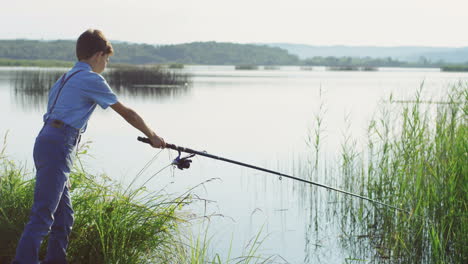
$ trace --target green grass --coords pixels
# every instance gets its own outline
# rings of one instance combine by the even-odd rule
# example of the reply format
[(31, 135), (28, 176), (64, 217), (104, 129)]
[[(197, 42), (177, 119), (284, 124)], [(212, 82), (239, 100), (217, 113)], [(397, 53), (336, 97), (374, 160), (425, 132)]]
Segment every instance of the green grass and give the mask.
[(449, 66), (445, 66), (441, 67), (441, 71), (450, 72), (468, 72), (468, 65), (447, 65)]
[[(68, 254), (70, 263), (166, 263), (177, 237), (177, 227), (185, 221), (178, 216), (177, 212), (190, 202), (190, 195), (172, 198), (159, 192), (150, 193), (143, 188), (127, 191), (117, 183), (105, 177), (96, 177), (75, 169), (71, 175), (72, 183), (71, 193), (75, 212), (75, 221), (70, 240)], [(14, 255), (16, 244), (27, 221), (32, 202), (34, 180), (26, 180), (23, 169), (17, 167), (14, 163), (3, 158), (1, 162), (0, 187), (0, 246), (0, 263), (8, 263)], [(41, 256), (44, 256), (45, 242), (41, 250)]]
[(381, 110), (380, 116), (372, 121), (368, 130), (368, 142), (366, 150), (358, 151), (350, 139), (344, 143), (341, 167), (344, 183), (346, 189), (407, 210), (409, 214), (378, 206), (374, 207), (366, 203), (345, 197), (346, 204), (343, 217), (356, 225), (361, 225), (361, 229), (374, 245), (378, 257), (376, 262), (382, 262), (387, 259), (392, 263), (468, 263), (468, 257), (468, 154), (468, 84), (460, 83), (448, 92), (444, 97), (434, 101), (448, 102), (443, 104), (422, 104), (421, 91), (416, 94), (415, 99), (404, 103), (393, 104)]
[(256, 65), (236, 65), (235, 68), (235, 70), (257, 70), (260, 68)]
[(180, 63), (171, 63), (173, 64), (169, 64), (168, 67), (170, 69), (182, 69), (184, 68), (184, 64)]
[(10, 59), (0, 58), (0, 66), (17, 67), (67, 67), (67, 68), (71, 67), (76, 63), (69, 61), (46, 60), (22, 60)]
[[(140, 264), (165, 263), (169, 264), (190, 263), (194, 264), (211, 263), (272, 263), (274, 257), (262, 257), (257, 253), (263, 239), (260, 231), (247, 247), (244, 256), (232, 258), (230, 253), (222, 260), (221, 255), (210, 250), (210, 239), (207, 239), (207, 230), (194, 237), (191, 230), (192, 225), (183, 209), (193, 201), (191, 193), (198, 185), (181, 195), (177, 196), (165, 194), (163, 190), (149, 191), (143, 187), (131, 188), (125, 187), (105, 176), (93, 176), (76, 166), (70, 175), (72, 182), (71, 193), (75, 215), (75, 221), (71, 235), (68, 251), (68, 261), (72, 264)], [(24, 168), (9, 160), (5, 153), (6, 144), (4, 144), (0, 153), (0, 263), (10, 263), (14, 256), (17, 243), (28, 219), (32, 203), (35, 180), (32, 173), (27, 173)], [(40, 249), (40, 257), (44, 257), (46, 246), (46, 240)]]

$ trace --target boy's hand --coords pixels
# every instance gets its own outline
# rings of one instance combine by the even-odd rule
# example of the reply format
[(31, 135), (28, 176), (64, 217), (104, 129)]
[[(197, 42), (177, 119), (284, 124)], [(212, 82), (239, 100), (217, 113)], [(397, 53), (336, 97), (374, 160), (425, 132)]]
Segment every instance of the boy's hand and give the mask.
[(151, 145), (155, 148), (165, 148), (166, 146), (166, 144), (163, 138), (160, 137), (155, 134), (151, 137), (149, 137), (150, 141), (151, 141)]

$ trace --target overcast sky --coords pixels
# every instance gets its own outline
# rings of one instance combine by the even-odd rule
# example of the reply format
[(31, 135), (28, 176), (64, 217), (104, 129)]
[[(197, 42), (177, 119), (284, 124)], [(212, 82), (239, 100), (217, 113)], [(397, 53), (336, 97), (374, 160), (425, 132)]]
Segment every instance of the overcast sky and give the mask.
[(160, 44), (181, 43), (196, 41), (210, 41), (247, 43), (270, 42), (281, 42), (317, 45), (357, 45), (390, 46), (412, 45), (425, 46), (449, 46), (453, 47), (468, 46), (468, 0), (262, 0), (80, 0), (76, 1), (60, 0), (2, 0), (0, 7), (0, 39), (26, 38), (31, 39), (76, 39), (80, 33), (89, 28), (100, 28), (109, 39), (142, 43)]

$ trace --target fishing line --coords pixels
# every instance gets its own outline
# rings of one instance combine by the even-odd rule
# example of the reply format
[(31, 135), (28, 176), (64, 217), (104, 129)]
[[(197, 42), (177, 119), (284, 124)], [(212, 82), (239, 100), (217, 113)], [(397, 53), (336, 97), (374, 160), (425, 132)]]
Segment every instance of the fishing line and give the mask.
[(159, 155), (163, 150), (162, 149), (154, 155), (144, 166), (136, 175), (133, 179), (129, 186), (127, 188), (125, 192), (128, 190), (144, 172), (145, 171), (151, 166)]
[(167, 169), (167, 168), (172, 166), (172, 162), (171, 164), (169, 164), (165, 166), (154, 174), (146, 181), (140, 186), (144, 186), (151, 180), (160, 173), (164, 170)]
[[(206, 152), (197, 151), (192, 149), (179, 146), (172, 144), (166, 143), (166, 148), (172, 149), (178, 151), (179, 155), (171, 164), (176, 166), (180, 169), (189, 169), (191, 161), (189, 158), (193, 157), (194, 155), (198, 155), (218, 160), (261, 171), (280, 176), (280, 180), (282, 176), (283, 177), (309, 184), (335, 191), (361, 199), (406, 213), (411, 214), (409, 211), (378, 201), (372, 199), (364, 196), (353, 193), (329, 186), (319, 183), (307, 180), (264, 168), (233, 160), (213, 155)], [(137, 139), (142, 142), (146, 143), (151, 144), (148, 138), (138, 137)], [(181, 152), (189, 153), (190, 155), (185, 157), (181, 157)]]

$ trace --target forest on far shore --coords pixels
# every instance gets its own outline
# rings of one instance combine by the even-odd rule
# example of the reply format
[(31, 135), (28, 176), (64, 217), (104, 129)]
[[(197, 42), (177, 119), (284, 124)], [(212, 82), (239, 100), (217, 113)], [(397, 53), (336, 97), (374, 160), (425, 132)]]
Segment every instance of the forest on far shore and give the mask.
[[(282, 48), (265, 45), (207, 42), (198, 42), (170, 45), (156, 45), (114, 42), (115, 55), (111, 59), (112, 63), (123, 64), (168, 64), (172, 63), (206, 65), (270, 65), (327, 66), (331, 67), (336, 66), (383, 67), (442, 67), (448, 65), (442, 61), (433, 62), (423, 57), (416, 61), (410, 62), (389, 58), (356, 57), (314, 56), (303, 60)], [(19, 40), (0, 40), (0, 66), (67, 66), (75, 61), (75, 41), (67, 40), (46, 41), (18, 39)]]

